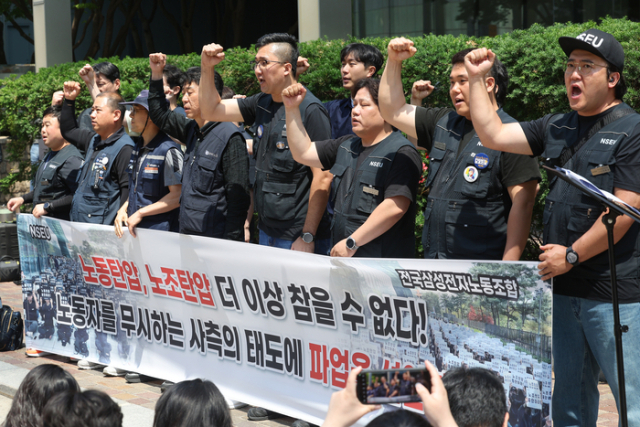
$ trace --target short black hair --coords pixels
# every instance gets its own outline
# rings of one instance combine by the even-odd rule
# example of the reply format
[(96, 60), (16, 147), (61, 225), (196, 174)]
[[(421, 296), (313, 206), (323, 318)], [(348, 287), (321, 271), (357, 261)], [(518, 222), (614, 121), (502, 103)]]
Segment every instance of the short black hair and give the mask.
[(224, 86), (221, 94), (220, 95), (221, 99), (232, 99), (234, 95), (235, 97), (235, 92), (230, 88), (226, 86)]
[(210, 380), (194, 379), (180, 382), (169, 388), (156, 403), (153, 427), (232, 427), (232, 421), (226, 400), (220, 391)]
[(82, 427), (86, 426), (99, 427), (122, 427), (123, 415), (119, 405), (112, 400), (106, 393), (98, 390), (87, 390), (83, 392), (75, 391), (66, 391), (51, 398), (43, 410), (42, 418), (44, 427)]
[(295, 78), (297, 69), (297, 62), (299, 54), (297, 44), (297, 40), (292, 35), (285, 33), (270, 33), (259, 38), (255, 46), (257, 50), (267, 45), (276, 43), (277, 44), (287, 44), (286, 49), (277, 49), (275, 53), (280, 61), (291, 64), (292, 68), (291, 72), (293, 77)]
[(442, 379), (446, 389), (452, 414), (459, 427), (501, 427), (504, 422), (505, 415), (507, 411), (505, 391), (499, 378), (493, 372), (483, 368), (469, 368), (461, 367), (448, 370)]
[(108, 99), (107, 105), (114, 111), (118, 110), (121, 112), (121, 116), (120, 120), (123, 120), (125, 115), (126, 110), (125, 106), (120, 103), (125, 102), (124, 98), (117, 92), (102, 92), (95, 97), (97, 98), (104, 97)]
[(373, 75), (376, 75), (381, 69), (385, 60), (379, 49), (371, 45), (360, 43), (352, 43), (342, 48), (340, 55), (340, 61), (344, 62), (349, 54), (353, 54), (353, 56), (356, 61), (364, 63), (365, 68), (372, 66), (376, 67)]
[(179, 96), (185, 83), (186, 77), (184, 72), (176, 66), (171, 64), (166, 64), (163, 71), (163, 74), (166, 78), (168, 84), (170, 88), (180, 87), (180, 90), (176, 96)]
[(399, 409), (401, 410), (386, 412), (375, 418), (368, 423), (366, 427), (430, 427), (430, 425), (423, 415), (403, 409)]
[(120, 79), (120, 72), (117, 66), (110, 62), (101, 62), (93, 65), (94, 73), (104, 75), (105, 79), (106, 78), (113, 83), (115, 80)]
[(42, 119), (43, 118), (50, 115), (55, 117), (56, 119), (60, 120), (61, 115), (62, 107), (58, 105), (52, 105), (47, 107), (44, 111), (42, 115)]
[[(194, 66), (196, 67), (191, 67), (185, 72), (186, 76), (186, 79), (184, 83), (185, 86), (192, 83), (197, 83), (195, 84), (200, 85), (201, 73), (201, 66)], [(216, 71), (214, 71), (214, 83), (219, 95), (222, 96), (222, 90), (224, 86), (223, 80), (220, 74)]]
[[(508, 70), (500, 60), (496, 57), (493, 65), (488, 75), (489, 76), (495, 79), (496, 90), (494, 90), (494, 93), (498, 106), (502, 107), (506, 99), (509, 82), (509, 77)], [(477, 48), (468, 48), (456, 53), (452, 58), (452, 66), (459, 64), (464, 64), (464, 57), (470, 52)]]
[(379, 86), (380, 80), (375, 78), (365, 78), (358, 81), (355, 86), (355, 93), (357, 93), (360, 89), (365, 88), (368, 90), (372, 98), (376, 105), (378, 105), (378, 96)]
[(620, 77), (618, 82), (615, 87), (615, 99), (622, 100), (624, 96), (627, 92), (628, 87), (622, 71), (610, 63), (608, 63), (607, 74), (607, 79), (609, 79), (610, 75), (615, 72), (619, 73)]

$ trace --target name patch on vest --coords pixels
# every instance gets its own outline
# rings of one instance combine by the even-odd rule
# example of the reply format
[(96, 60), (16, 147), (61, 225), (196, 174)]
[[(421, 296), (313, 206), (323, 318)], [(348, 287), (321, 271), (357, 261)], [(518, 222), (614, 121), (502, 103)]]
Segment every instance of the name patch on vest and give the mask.
[(363, 187), (363, 192), (366, 193), (371, 194), (375, 196), (376, 196), (379, 194), (379, 190), (376, 189), (372, 187), (365, 187), (367, 186)]
[(446, 150), (446, 144), (442, 142), (434, 142), (434, 147), (441, 150)]
[(375, 161), (371, 161), (369, 165), (373, 167), (375, 167), (379, 168), (383, 167), (383, 163), (381, 162)]
[(610, 139), (602, 138), (600, 142), (601, 144), (608, 145), (612, 145), (616, 144), (617, 140), (618, 139)]
[(611, 172), (610, 166), (606, 165), (605, 166), (601, 166), (596, 168), (591, 169), (592, 176), (596, 176)]

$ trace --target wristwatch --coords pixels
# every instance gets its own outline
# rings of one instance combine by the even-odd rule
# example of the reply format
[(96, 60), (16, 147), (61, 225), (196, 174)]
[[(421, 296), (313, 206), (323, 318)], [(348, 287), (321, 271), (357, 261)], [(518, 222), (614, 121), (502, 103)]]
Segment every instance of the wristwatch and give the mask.
[(49, 202), (45, 202), (43, 208), (45, 212), (50, 213), (51, 203)]
[(572, 265), (577, 267), (580, 263), (578, 254), (573, 250), (572, 246), (571, 246), (567, 248), (566, 253), (566, 261)]
[(358, 249), (358, 247), (355, 240), (352, 236), (349, 236), (346, 240), (346, 245), (347, 249), (354, 251), (357, 249)]
[(306, 243), (312, 243), (314, 240), (314, 236), (312, 233), (308, 232), (304, 232), (301, 236), (302, 240)]

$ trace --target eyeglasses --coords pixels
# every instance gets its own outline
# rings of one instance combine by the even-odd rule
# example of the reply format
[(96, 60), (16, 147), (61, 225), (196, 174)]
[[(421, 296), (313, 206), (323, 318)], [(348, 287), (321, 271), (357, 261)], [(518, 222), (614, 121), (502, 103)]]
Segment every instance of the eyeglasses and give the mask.
[(284, 64), (287, 62), (274, 61), (265, 59), (262, 59), (258, 60), (253, 60), (248, 63), (252, 66), (254, 70), (259, 66), (261, 70), (263, 70), (267, 69), (267, 68), (270, 63), (275, 63)]
[(585, 76), (593, 74), (596, 71), (597, 67), (608, 68), (608, 65), (603, 65), (595, 64), (590, 62), (578, 61), (568, 61), (565, 66), (565, 74), (571, 74), (576, 71), (577, 71), (579, 75)]

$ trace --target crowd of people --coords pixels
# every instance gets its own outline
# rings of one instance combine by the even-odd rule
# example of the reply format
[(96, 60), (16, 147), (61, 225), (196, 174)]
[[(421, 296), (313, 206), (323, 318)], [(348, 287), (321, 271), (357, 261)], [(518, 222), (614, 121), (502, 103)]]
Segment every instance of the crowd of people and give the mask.
[[(10, 210), (33, 202), (33, 215), (114, 226), (119, 237), (127, 227), (134, 238), (138, 227), (248, 242), (248, 223), (255, 209), (261, 245), (342, 257), (404, 258), (413, 256), (417, 189), (422, 170), (418, 149), (428, 150), (430, 161), (422, 242), (426, 259), (519, 260), (527, 240), (540, 173), (535, 156), (540, 156), (550, 165), (568, 168), (639, 209), (640, 116), (621, 100), (626, 92), (623, 48), (613, 36), (593, 28), (575, 37), (561, 37), (559, 42), (567, 57), (563, 78), (572, 112), (519, 123), (502, 109), (509, 83), (508, 71), (490, 49), (466, 49), (452, 56), (449, 92), (453, 108), (426, 108), (406, 102), (402, 82), (402, 63), (417, 52), (411, 40), (396, 37), (388, 45), (386, 65), (380, 80), (375, 78), (383, 64), (383, 54), (375, 47), (360, 43), (348, 44), (341, 52), (341, 76), (350, 97), (324, 103), (296, 80), (311, 64), (299, 57), (296, 40), (288, 34), (267, 34), (258, 40), (253, 67), (261, 92), (248, 97), (223, 97), (224, 83), (215, 69), (226, 57), (223, 47), (213, 43), (202, 48), (201, 65), (182, 72), (168, 65), (164, 53), (150, 54), (150, 87), (129, 103), (118, 92), (120, 84), (118, 68), (108, 62), (84, 67), (79, 73), (94, 99), (92, 108), (76, 117), (74, 102), (82, 89), (79, 83), (68, 80), (43, 115), (42, 138), (50, 150), (39, 167), (32, 192), (8, 201)], [(544, 213), (544, 242), (539, 269), (543, 280), (554, 278), (553, 339), (556, 379), (552, 416), (558, 425), (594, 426), (597, 418), (598, 372), (602, 369), (618, 403), (611, 291), (603, 207), (561, 180), (551, 180)], [(640, 348), (640, 225), (622, 216), (615, 221), (617, 282), (622, 322), (630, 328), (624, 335), (624, 359), (634, 361)], [(626, 377), (629, 423), (640, 423), (640, 376)], [(414, 83), (411, 101), (418, 104), (435, 89), (428, 80)], [(266, 409), (254, 419), (269, 418)], [(183, 110), (175, 102), (181, 92)]]

